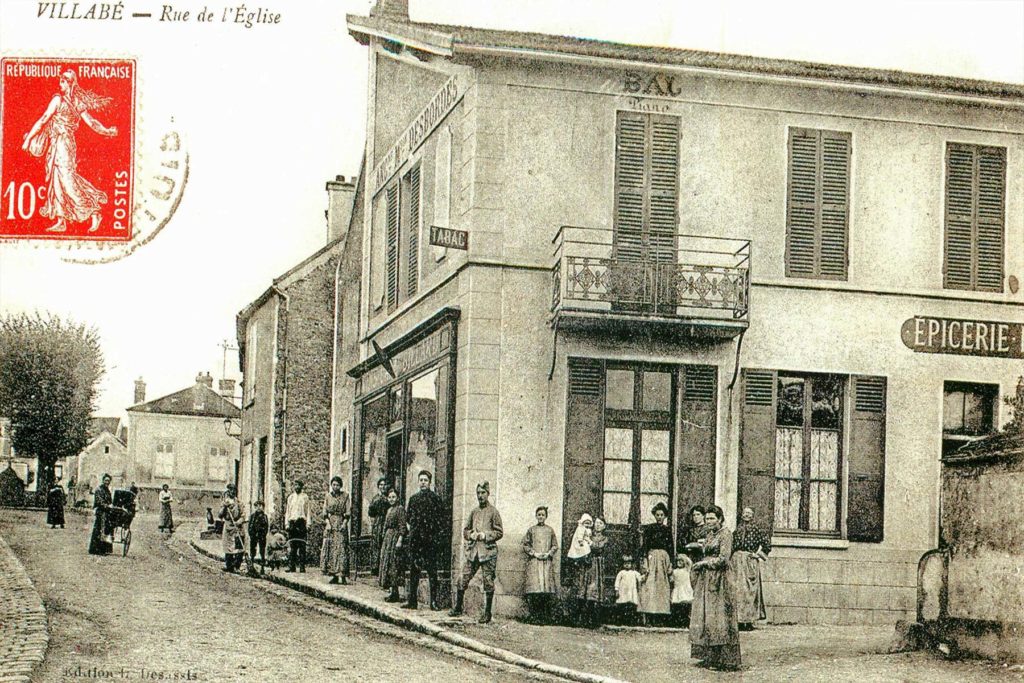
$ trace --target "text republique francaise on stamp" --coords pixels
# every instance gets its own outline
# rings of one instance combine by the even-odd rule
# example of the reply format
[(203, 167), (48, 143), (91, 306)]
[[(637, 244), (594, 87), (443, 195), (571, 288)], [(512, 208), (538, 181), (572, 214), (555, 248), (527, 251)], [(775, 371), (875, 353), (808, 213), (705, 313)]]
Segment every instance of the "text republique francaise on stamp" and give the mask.
[(132, 59), (3, 58), (0, 67), (0, 238), (127, 242), (132, 240), (135, 178), (136, 64)]

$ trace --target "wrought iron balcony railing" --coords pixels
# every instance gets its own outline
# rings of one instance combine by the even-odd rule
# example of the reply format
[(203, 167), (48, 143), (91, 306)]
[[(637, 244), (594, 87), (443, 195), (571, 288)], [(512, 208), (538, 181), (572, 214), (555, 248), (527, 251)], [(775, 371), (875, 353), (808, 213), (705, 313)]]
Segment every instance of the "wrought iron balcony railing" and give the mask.
[(587, 319), (592, 323), (607, 319), (690, 324), (694, 329), (705, 328), (717, 335), (731, 336), (748, 327), (750, 244), (747, 240), (680, 234), (660, 237), (640, 247), (630, 244), (630, 254), (617, 253), (613, 231), (609, 229), (562, 226), (553, 240), (554, 249), (552, 315), (554, 320)]

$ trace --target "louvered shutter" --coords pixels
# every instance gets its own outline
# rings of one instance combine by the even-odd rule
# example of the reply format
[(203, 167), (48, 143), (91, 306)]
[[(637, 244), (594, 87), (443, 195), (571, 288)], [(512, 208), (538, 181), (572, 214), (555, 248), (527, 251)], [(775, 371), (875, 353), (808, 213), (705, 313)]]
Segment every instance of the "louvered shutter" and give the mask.
[(790, 132), (787, 208), (786, 275), (792, 277), (801, 277), (843, 280), (847, 278), (850, 161), (852, 145), (850, 133), (793, 128)]
[(945, 288), (1003, 292), (1004, 260), (1004, 220), (1006, 149), (949, 143), (947, 147), (946, 172), (946, 188), (944, 282)]
[(644, 242), (643, 237), (645, 218), (647, 179), (646, 169), (647, 157), (646, 153), (648, 116), (629, 112), (619, 112), (616, 139), (616, 153), (614, 247), (616, 261), (641, 261), (644, 255)]
[(398, 187), (396, 183), (386, 190), (386, 291), (387, 311), (392, 311), (396, 308), (398, 299), (399, 265), (399, 222)]
[(886, 381), (885, 377), (855, 376), (851, 379), (853, 383), (853, 406), (851, 423), (848, 482), (847, 533), (848, 540), (860, 542), (882, 542), (884, 534), (885, 427), (886, 407)]
[(690, 365), (683, 367), (683, 392), (681, 406), (681, 428), (679, 432), (679, 457), (677, 461), (676, 480), (678, 515), (685, 515), (692, 505), (705, 506), (714, 502), (715, 494), (716, 441), (717, 421), (717, 368), (713, 366)]
[(420, 192), (421, 180), (420, 166), (416, 165), (408, 174), (408, 221), (407, 290), (408, 297), (415, 296), (418, 290), (419, 270), (419, 240), (421, 224), (421, 201)]
[(752, 507), (756, 517), (774, 525), (775, 479), (775, 435), (777, 383), (777, 372), (768, 370), (742, 370), (743, 398), (738, 480), (738, 513), (745, 507)]
[(674, 263), (678, 218), (679, 118), (653, 115), (650, 120), (650, 159), (648, 213), (649, 230), (648, 257), (658, 263)]
[(578, 519), (584, 511), (592, 514), (601, 509), (604, 439), (603, 415), (604, 411), (604, 365), (600, 360), (570, 358), (568, 364), (568, 383), (566, 419), (564, 471), (563, 547), (567, 548)]
[(848, 205), (851, 139), (849, 134), (821, 130), (821, 162), (819, 252), (819, 275), (824, 278), (842, 280), (847, 279), (848, 247)]

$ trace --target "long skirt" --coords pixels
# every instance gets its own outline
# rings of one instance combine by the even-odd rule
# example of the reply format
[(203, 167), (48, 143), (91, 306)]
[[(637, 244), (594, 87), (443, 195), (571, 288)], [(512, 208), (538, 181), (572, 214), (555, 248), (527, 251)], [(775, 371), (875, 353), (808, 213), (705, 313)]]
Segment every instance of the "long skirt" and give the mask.
[(581, 584), (581, 592), (580, 597), (585, 600), (598, 603), (603, 604), (605, 600), (605, 589), (604, 585), (605, 567), (605, 559), (602, 555), (591, 554), (591, 561), (584, 568)]
[(50, 525), (58, 525), (63, 526), (65, 523), (65, 515), (62, 503), (60, 500), (53, 500), (48, 503), (47, 524)]
[(763, 595), (763, 588), (759, 561), (747, 551), (736, 551), (732, 556), (731, 560), (736, 578), (736, 600), (737, 622), (749, 624), (766, 619), (766, 610)]
[(400, 586), (401, 582), (401, 549), (395, 546), (399, 537), (398, 530), (388, 528), (383, 539), (380, 557), (380, 570), (379, 581), (381, 586), (386, 589)]
[(731, 569), (728, 565), (717, 569), (709, 569), (698, 572), (690, 618), (691, 657), (702, 660), (710, 667), (735, 670), (741, 666), (741, 658), (738, 625), (735, 607), (735, 588)]
[(647, 568), (646, 577), (640, 585), (638, 612), (650, 614), (671, 614), (670, 596), (671, 592), (669, 578), (671, 574), (671, 566), (668, 553), (660, 549), (649, 550), (646, 560)]
[(160, 530), (173, 530), (174, 526), (172, 514), (171, 503), (169, 502), (163, 502), (161, 505), (161, 509), (159, 527)]
[(321, 569), (326, 574), (348, 576), (348, 543), (344, 529), (333, 529), (324, 535), (321, 557)]
[(104, 555), (112, 553), (113, 547), (111, 535), (112, 531), (109, 527), (107, 512), (101, 509), (96, 507), (95, 512), (94, 524), (88, 550), (89, 554)]

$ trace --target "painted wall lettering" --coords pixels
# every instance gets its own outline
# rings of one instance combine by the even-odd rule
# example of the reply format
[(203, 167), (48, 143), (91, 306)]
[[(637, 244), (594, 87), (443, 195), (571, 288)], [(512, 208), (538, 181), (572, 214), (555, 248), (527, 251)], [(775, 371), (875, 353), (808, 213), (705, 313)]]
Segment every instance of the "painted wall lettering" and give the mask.
[(1017, 359), (1024, 358), (1024, 323), (951, 319), (916, 316), (903, 323), (901, 333), (903, 343), (914, 352), (981, 356)]

